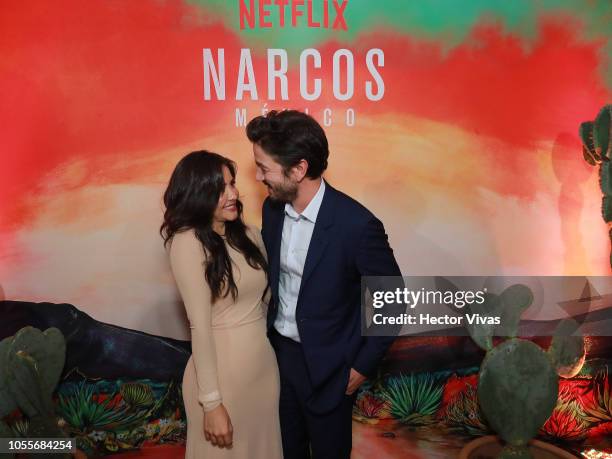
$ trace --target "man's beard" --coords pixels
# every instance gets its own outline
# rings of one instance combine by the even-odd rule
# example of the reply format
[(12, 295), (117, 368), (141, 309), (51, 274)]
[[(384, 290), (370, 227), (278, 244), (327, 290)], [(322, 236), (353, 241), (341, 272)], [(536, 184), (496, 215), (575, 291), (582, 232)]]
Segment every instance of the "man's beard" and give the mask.
[(298, 187), (296, 183), (294, 183), (287, 181), (281, 184), (271, 184), (264, 181), (264, 182), (268, 187), (269, 196), (273, 201), (285, 203), (290, 203), (294, 201), (297, 196)]

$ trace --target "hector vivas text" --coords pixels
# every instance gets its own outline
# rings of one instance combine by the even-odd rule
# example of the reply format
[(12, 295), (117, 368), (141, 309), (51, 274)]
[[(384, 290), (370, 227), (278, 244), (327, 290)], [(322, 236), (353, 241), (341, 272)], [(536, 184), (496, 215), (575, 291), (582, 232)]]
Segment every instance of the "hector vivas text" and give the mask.
[[(372, 305), (375, 310), (372, 320), (375, 325), (412, 325), (425, 327), (431, 325), (500, 325), (501, 321), (500, 316), (491, 316), (474, 313), (459, 315), (444, 313), (436, 313), (416, 311), (418, 306), (453, 306), (459, 313), (465, 306), (476, 305), (481, 305), (485, 302), (486, 288), (479, 290), (469, 290), (443, 291), (421, 289), (417, 290), (396, 288), (395, 290), (380, 290), (372, 292)], [(383, 308), (388, 305), (399, 305), (405, 305), (407, 312), (390, 314), (385, 312)]]

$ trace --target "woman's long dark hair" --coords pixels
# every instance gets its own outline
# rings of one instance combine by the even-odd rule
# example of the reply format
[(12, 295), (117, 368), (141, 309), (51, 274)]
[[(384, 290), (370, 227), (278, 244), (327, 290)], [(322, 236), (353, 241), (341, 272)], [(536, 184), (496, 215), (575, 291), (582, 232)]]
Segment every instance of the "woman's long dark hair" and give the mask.
[[(213, 216), (218, 204), (219, 199), (225, 188), (223, 166), (227, 167), (234, 179), (236, 175), (236, 166), (234, 162), (218, 154), (203, 150), (189, 153), (179, 161), (173, 172), (164, 195), (165, 212), (160, 231), (166, 247), (175, 234), (193, 229), (197, 238), (202, 244), (206, 256), (204, 266), (205, 279), (211, 290), (211, 299), (213, 303), (218, 299), (231, 294), (235, 301), (238, 291), (233, 275), (232, 262), (222, 237), (213, 230)], [(225, 236), (228, 244), (244, 255), (247, 262), (252, 268), (266, 270), (267, 266), (265, 258), (257, 246), (247, 235), (247, 228), (242, 219), (242, 203), (237, 199), (238, 219), (225, 222)]]

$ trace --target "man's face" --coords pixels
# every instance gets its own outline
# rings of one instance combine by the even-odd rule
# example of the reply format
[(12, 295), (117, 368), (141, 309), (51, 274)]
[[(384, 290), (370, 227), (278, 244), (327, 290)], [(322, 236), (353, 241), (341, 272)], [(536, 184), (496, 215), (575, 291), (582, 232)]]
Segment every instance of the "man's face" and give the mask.
[(257, 144), (253, 144), (253, 149), (256, 166), (256, 180), (262, 182), (267, 188), (269, 196), (274, 200), (282, 202), (291, 202), (297, 197), (298, 181), (292, 178), (291, 173), (287, 174), (283, 171), (283, 167), (278, 163)]

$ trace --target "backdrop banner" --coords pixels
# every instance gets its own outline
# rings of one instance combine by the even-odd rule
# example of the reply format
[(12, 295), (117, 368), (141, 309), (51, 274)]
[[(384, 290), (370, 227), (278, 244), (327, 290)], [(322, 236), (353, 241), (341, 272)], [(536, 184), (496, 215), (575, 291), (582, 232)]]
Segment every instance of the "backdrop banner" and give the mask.
[(605, 0), (588, 2), (577, 0), (367, 1), (162, 0), (122, 1), (29, 0), (3, 3), (0, 14), (0, 113), (2, 162), (0, 173), (0, 299), (71, 303), (101, 321), (178, 339), (188, 339), (188, 330), (158, 230), (162, 220), (162, 194), (176, 162), (189, 151), (206, 149), (228, 156), (238, 163), (237, 181), (247, 222), (259, 226), (265, 187), (256, 182), (252, 148), (244, 132), (248, 120), (274, 109), (296, 108), (309, 113), (325, 128), (330, 142), (329, 168), (325, 176), (332, 185), (363, 203), (382, 220), (404, 275), (606, 276), (610, 274), (608, 229), (601, 217), (601, 197), (595, 169), (584, 162), (578, 131), (581, 121), (593, 120), (600, 108), (612, 99), (610, 4)]

